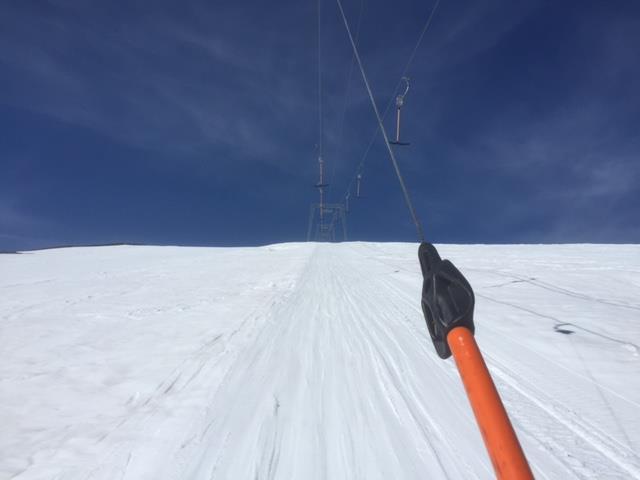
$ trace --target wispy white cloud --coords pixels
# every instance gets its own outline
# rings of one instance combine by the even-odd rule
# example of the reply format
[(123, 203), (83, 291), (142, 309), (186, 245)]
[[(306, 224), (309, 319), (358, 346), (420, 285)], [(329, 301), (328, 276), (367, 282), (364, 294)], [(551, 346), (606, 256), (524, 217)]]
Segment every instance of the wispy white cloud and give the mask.
[(0, 249), (17, 245), (22, 245), (26, 248), (34, 246), (40, 242), (39, 246), (48, 243), (40, 238), (40, 232), (48, 230), (52, 227), (51, 221), (33, 213), (27, 211), (19, 205), (15, 199), (10, 199), (5, 194), (0, 199)]
[(77, 5), (56, 1), (56, 9), (41, 18), (26, 18), (28, 14), (19, 8), (9, 8), (0, 24), (3, 34), (0, 44), (0, 59), (16, 81), (0, 91), (0, 102), (45, 114), (65, 122), (89, 128), (132, 145), (177, 153), (205, 148), (232, 148), (235, 152), (266, 161), (277, 158), (282, 149), (283, 130), (293, 111), (303, 109), (310, 103), (299, 87), (273, 69), (275, 56), (288, 57), (276, 51), (277, 43), (269, 40), (260, 45), (231, 31), (233, 18), (241, 13), (222, 6), (196, 12), (198, 17), (172, 18), (167, 14), (155, 13), (149, 20), (143, 16), (133, 21), (93, 29), (91, 24), (72, 23)]

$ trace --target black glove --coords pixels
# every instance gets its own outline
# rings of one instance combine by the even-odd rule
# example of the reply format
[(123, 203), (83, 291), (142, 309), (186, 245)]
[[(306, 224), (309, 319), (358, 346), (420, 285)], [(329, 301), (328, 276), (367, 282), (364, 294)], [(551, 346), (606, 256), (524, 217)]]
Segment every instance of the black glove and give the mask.
[(430, 335), (439, 356), (444, 359), (451, 357), (451, 352), (447, 342), (447, 335), (454, 327), (465, 327), (474, 333), (473, 312), (475, 299), (471, 286), (459, 270), (448, 260), (442, 260), (435, 247), (428, 243), (422, 243), (419, 248), (419, 258), (424, 279), (422, 295), (422, 308)]

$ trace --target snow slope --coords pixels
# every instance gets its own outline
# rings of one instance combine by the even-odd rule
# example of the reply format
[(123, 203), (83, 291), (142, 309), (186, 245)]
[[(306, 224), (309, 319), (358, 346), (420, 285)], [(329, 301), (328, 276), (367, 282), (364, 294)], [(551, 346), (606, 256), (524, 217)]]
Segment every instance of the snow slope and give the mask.
[[(493, 479), (493, 473), (452, 359), (443, 362), (434, 354), (420, 310), (421, 277), (414, 244), (306, 244), (246, 248), (108, 247), (61, 249), (0, 256), (0, 479), (437, 479)], [(441, 251), (467, 275), (476, 292), (477, 337), (537, 478), (640, 479), (640, 246), (565, 245), (561, 246), (441, 246)]]

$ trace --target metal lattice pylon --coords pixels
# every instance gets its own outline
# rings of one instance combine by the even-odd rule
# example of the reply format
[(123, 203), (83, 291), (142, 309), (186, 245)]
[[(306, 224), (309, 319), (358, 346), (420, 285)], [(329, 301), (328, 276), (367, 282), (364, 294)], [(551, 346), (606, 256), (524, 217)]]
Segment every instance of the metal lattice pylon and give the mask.
[(322, 241), (326, 242), (339, 241), (340, 235), (342, 233), (340, 241), (348, 241), (346, 211), (344, 204), (325, 204), (313, 203), (310, 207), (309, 221), (307, 235), (307, 241)]

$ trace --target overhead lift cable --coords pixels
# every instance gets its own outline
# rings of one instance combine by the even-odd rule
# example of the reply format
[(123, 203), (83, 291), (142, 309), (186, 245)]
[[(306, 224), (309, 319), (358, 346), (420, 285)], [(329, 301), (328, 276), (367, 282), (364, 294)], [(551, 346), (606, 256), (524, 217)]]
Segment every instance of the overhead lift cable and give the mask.
[(422, 226), (419, 220), (407, 189), (391, 146), (379, 112), (368, 81), (360, 56), (352, 35), (342, 4), (341, 0), (337, 0), (337, 3), (356, 59), (373, 109), (381, 132), (397, 177), (399, 182), (408, 208), (413, 222), (416, 228), (418, 239), (422, 243), (424, 240), (424, 234)]
[[(383, 122), (385, 119), (396, 99), (396, 95), (404, 81), (413, 62), (424, 37), (430, 26), (441, 0), (437, 0), (420, 32), (419, 36), (403, 69), (398, 82), (389, 99), (382, 115)], [(356, 168), (354, 175), (351, 178), (344, 195), (348, 193), (356, 180), (360, 181), (362, 177), (362, 171), (368, 157), (370, 151), (378, 135), (379, 125), (376, 126), (361, 160)]]
[[(343, 148), (344, 128), (346, 113), (349, 105), (352, 79), (353, 73), (353, 68), (355, 63), (355, 59), (352, 53), (350, 58), (346, 84), (344, 97), (338, 130), (339, 132), (338, 136), (337, 149), (336, 153), (340, 152)], [(364, 12), (364, 0), (360, 0), (360, 4), (358, 18), (356, 25), (355, 42), (358, 43), (361, 24)], [(336, 168), (336, 164), (335, 160), (332, 164), (331, 173), (327, 195), (327, 197), (331, 197)], [(348, 202), (345, 196), (345, 203), (349, 203)]]
[[(323, 101), (323, 80), (322, 57), (322, 0), (317, 0), (317, 42), (318, 54), (317, 63), (318, 75), (317, 79), (318, 125), (318, 157), (319, 179), (315, 186), (318, 190), (319, 196), (319, 203), (310, 206), (307, 240), (310, 240), (314, 225), (316, 225), (315, 239), (321, 241), (336, 241), (336, 229), (338, 224), (342, 226), (343, 240), (347, 240), (346, 214), (344, 205), (336, 203), (327, 203), (325, 189), (330, 186), (325, 180), (324, 161), (324, 134)], [(317, 224), (315, 218), (316, 211), (320, 212)]]
[(322, 0), (317, 0), (317, 33), (318, 51), (317, 66), (318, 76), (317, 80), (318, 96), (318, 152), (319, 180), (316, 186), (319, 192), (319, 210), (320, 230), (324, 231), (324, 189), (327, 185), (324, 180), (323, 140), (323, 119), (322, 84), (322, 15)]
[(322, 93), (322, 42), (321, 25), (322, 27), (321, 18), (322, 11), (321, 2), (323, 0), (317, 0), (317, 75), (317, 89), (318, 95), (317, 99), (318, 103), (318, 155), (321, 159), (323, 152), (323, 116)]

